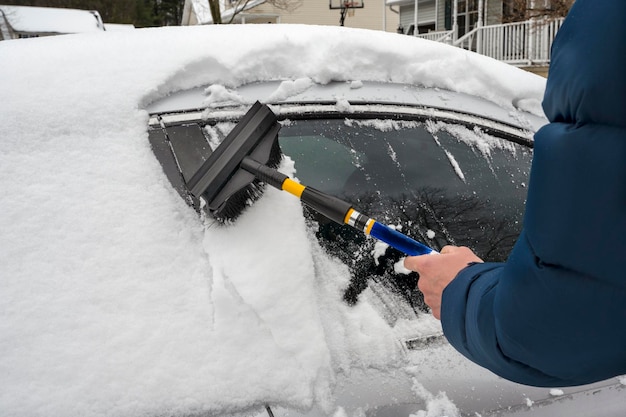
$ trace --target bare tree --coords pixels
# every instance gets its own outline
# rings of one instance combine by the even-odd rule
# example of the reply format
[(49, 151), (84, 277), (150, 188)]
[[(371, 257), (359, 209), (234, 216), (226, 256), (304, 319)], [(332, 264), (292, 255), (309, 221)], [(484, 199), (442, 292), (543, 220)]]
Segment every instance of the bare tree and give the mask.
[(508, 0), (504, 2), (503, 21), (508, 22), (522, 21), (535, 18), (558, 19), (567, 15), (575, 0)]
[[(228, 21), (224, 21), (222, 17), (222, 11), (220, 7), (220, 0), (208, 0), (209, 6), (214, 24), (232, 23), (236, 15), (244, 11), (251, 1), (252, 0), (227, 0), (230, 6), (228, 10), (232, 11)], [(291, 11), (297, 9), (302, 4), (303, 0), (268, 0), (264, 3), (271, 5), (280, 10)]]
[(210, 10), (212, 18), (214, 24), (222, 24), (221, 8), (219, 0), (208, 0)]

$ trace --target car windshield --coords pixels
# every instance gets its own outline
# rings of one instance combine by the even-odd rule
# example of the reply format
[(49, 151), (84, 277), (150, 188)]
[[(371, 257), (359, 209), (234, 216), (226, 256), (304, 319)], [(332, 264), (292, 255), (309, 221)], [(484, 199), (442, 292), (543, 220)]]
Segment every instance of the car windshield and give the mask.
[[(469, 246), (485, 261), (504, 261), (521, 231), (528, 176), (532, 151), (529, 147), (485, 133), (480, 128), (439, 121), (414, 121), (346, 118), (338, 119), (284, 121), (279, 138), (282, 151), (295, 161), (296, 177), (306, 185), (348, 200), (362, 213), (375, 218), (436, 249), (449, 244)], [(374, 242), (350, 228), (337, 225), (309, 211), (308, 216), (318, 222), (317, 236), (324, 247), (351, 267), (353, 276), (351, 286), (346, 290), (345, 297), (348, 302), (356, 302), (361, 291), (373, 282), (403, 295), (415, 310), (424, 308), (421, 296), (416, 289), (417, 275), (398, 274), (396, 265), (403, 255), (392, 249), (376, 250)]]

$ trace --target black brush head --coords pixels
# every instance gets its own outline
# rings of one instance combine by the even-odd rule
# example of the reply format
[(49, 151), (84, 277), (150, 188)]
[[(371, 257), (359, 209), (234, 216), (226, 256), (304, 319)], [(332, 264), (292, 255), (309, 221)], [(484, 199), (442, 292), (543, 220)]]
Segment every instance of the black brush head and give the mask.
[(224, 140), (213, 152), (188, 182), (187, 186), (192, 195), (202, 201), (204, 209), (213, 217), (222, 222), (234, 221), (244, 210), (261, 196), (264, 190), (264, 184), (252, 174), (240, 167), (244, 158), (249, 157), (260, 163), (276, 169), (282, 159), (282, 154), (278, 142), (278, 133), (280, 126), (275, 115), (268, 106), (256, 102)]
[[(229, 196), (216, 208), (212, 209), (207, 206), (207, 212), (214, 218), (222, 223), (227, 223), (232, 222), (248, 207), (261, 197), (267, 185), (255, 176), (252, 181), (241, 187), (233, 181), (232, 183), (225, 186), (226, 192)], [(272, 168), (277, 168), (282, 160), (283, 154), (276, 140), (266, 164), (265, 165)], [(242, 175), (252, 175), (240, 168), (238, 171)], [(233, 192), (236, 188), (240, 188)]]

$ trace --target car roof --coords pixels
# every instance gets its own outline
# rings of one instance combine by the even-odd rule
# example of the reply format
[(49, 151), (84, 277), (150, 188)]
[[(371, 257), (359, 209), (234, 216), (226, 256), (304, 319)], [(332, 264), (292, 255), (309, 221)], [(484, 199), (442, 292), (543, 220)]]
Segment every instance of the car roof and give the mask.
[[(229, 89), (226, 100), (210, 101), (211, 86), (202, 86), (176, 92), (147, 105), (146, 110), (152, 115), (157, 114), (201, 112), (210, 107), (216, 108), (232, 106), (245, 106), (257, 101), (285, 107), (289, 105), (337, 105), (337, 112), (343, 112), (348, 114), (354, 110), (345, 106), (360, 105), (380, 105), (395, 106), (399, 114), (403, 113), (402, 107), (425, 110), (419, 113), (423, 116), (444, 117), (435, 110), (479, 117), (533, 133), (547, 122), (546, 118), (518, 109), (508, 109), (483, 98), (460, 92), (399, 83), (354, 80), (350, 81), (332, 82), (325, 84), (315, 83), (307, 79), (302, 79), (307, 88), (293, 91), (284, 85), (298, 83), (291, 80), (275, 80), (246, 84), (236, 88)], [(370, 113), (376, 113), (375, 108), (369, 107)], [(285, 90), (290, 92), (281, 93)]]

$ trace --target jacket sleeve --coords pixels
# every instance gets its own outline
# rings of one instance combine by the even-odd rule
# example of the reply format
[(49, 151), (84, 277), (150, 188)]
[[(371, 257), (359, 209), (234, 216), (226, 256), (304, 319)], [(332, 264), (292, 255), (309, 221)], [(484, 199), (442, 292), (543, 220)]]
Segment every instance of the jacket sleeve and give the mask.
[(443, 292), (441, 316), (444, 333), (453, 346), (468, 358), (507, 379), (534, 386), (565, 386), (589, 383), (626, 373), (626, 121), (626, 26), (619, 21), (626, 15), (626, 2), (606, 0), (577, 0), (553, 44), (552, 63), (543, 105), (550, 122), (536, 133), (523, 230), (507, 262), (502, 264), (474, 264), (462, 270)]
[(444, 300), (441, 319), (444, 332), (449, 342), (463, 355), (481, 366), (508, 380), (534, 386), (563, 386), (570, 385), (566, 380), (546, 374), (541, 371), (514, 359), (503, 352), (498, 333), (496, 321), (494, 315), (494, 307), (499, 281), (505, 268), (505, 264), (489, 263), (475, 264), (464, 269), (444, 291)]

